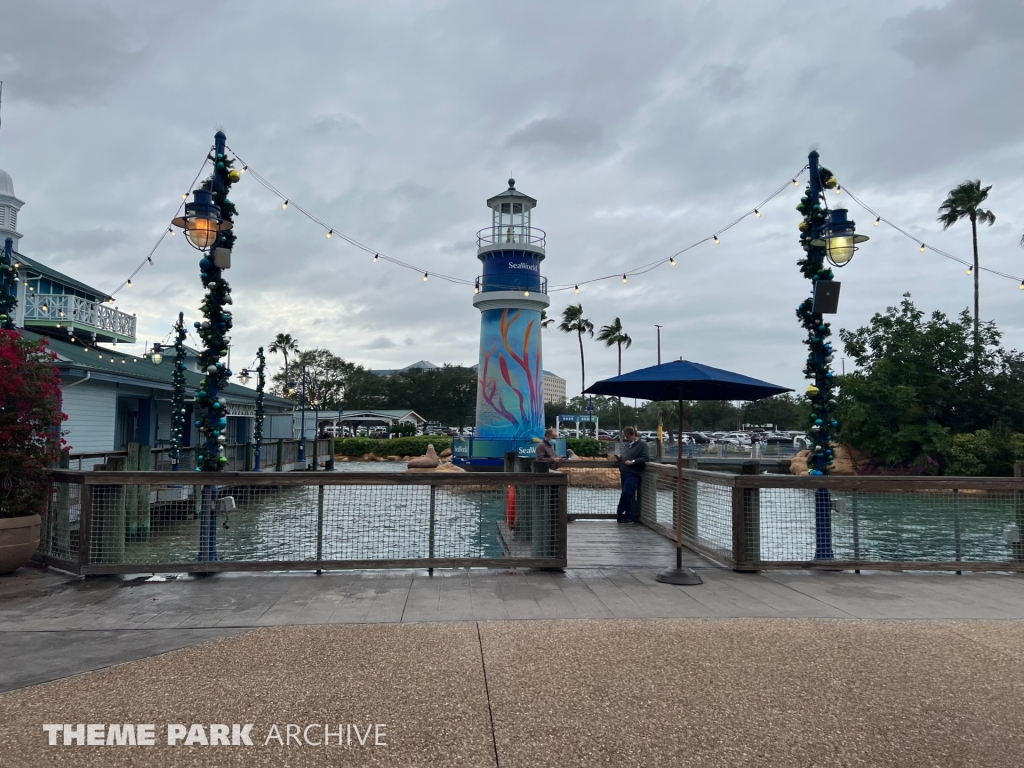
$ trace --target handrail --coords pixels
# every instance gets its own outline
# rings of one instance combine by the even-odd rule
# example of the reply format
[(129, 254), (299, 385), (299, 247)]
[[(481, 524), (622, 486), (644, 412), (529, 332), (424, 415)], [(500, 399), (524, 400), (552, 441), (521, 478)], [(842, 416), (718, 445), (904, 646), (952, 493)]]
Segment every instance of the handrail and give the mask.
[(511, 275), (506, 273), (477, 276), (476, 282), (480, 292), (505, 291), (529, 291), (547, 295), (548, 282), (547, 278), (530, 273), (519, 275)]
[(546, 243), (546, 231), (524, 225), (493, 225), (482, 229), (477, 232), (478, 248), (485, 245), (522, 244), (544, 247)]
[(343, 486), (354, 485), (477, 486), (510, 485), (527, 486), (568, 486), (568, 478), (558, 473), (496, 473), (479, 472), (469, 473), (331, 472), (299, 472), (282, 474), (257, 472), (182, 473), (166, 471), (124, 471), (90, 472), (56, 469), (49, 472), (53, 481), (82, 485), (159, 485), (164, 484), (187, 485), (248, 486)]

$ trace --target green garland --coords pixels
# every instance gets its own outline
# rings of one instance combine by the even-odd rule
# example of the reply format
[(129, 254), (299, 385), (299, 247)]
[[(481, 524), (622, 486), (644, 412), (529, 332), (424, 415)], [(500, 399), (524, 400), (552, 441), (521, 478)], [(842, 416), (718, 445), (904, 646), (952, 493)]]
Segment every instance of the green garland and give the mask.
[[(197, 417), (195, 423), (202, 437), (201, 444), (196, 456), (196, 471), (222, 471), (227, 463), (225, 452), (227, 419), (226, 398), (219, 394), (228, 384), (231, 372), (226, 366), (229, 341), (227, 333), (232, 329), (232, 314), (226, 307), (232, 303), (228, 282), (224, 279), (222, 268), (216, 266), (213, 251), (217, 249), (232, 250), (236, 237), (231, 229), (220, 233), (217, 243), (208, 255), (204, 254), (199, 263), (202, 281), (207, 293), (201, 308), (205, 320), (194, 323), (205, 346), (199, 356), (199, 369), (207, 375), (200, 382), (200, 387), (196, 394)], [(234, 205), (227, 196), (231, 186), (239, 177), (239, 173), (232, 170), (233, 161), (223, 152), (213, 152), (210, 158), (214, 165), (214, 173), (203, 183), (203, 188), (211, 191), (214, 203), (219, 206), (223, 220), (232, 221), (237, 212)], [(218, 146), (223, 147), (223, 133), (217, 132)]]
[(17, 288), (16, 284), (17, 278), (13, 260), (13, 238), (6, 238), (0, 261), (0, 329), (9, 330), (15, 330), (14, 316), (17, 304)]
[(185, 404), (185, 371), (187, 367), (185, 360), (186, 354), (184, 344), (186, 333), (183, 320), (183, 313), (179, 313), (178, 321), (175, 326), (175, 355), (172, 376), (173, 391), (172, 398), (171, 456), (173, 469), (177, 470), (179, 466), (181, 448), (186, 411)]
[[(832, 445), (838, 426), (836, 418), (835, 380), (830, 365), (833, 359), (830, 324), (825, 322), (822, 314), (812, 312), (813, 300), (809, 297), (795, 311), (808, 336), (804, 343), (810, 348), (804, 372), (812, 382), (805, 393), (812, 405), (811, 422), (807, 433), (812, 452), (808, 462), (808, 475), (828, 475), (834, 460)], [(812, 179), (797, 207), (804, 217), (800, 225), (800, 244), (806, 256), (797, 262), (803, 275), (814, 283), (820, 280), (833, 280), (834, 274), (825, 259), (826, 250), (823, 245), (813, 245), (827, 219), (822, 190), (834, 188), (838, 183), (829, 169), (821, 167), (817, 169), (818, 179)]]
[(260, 453), (263, 436), (264, 410), (264, 394), (266, 381), (265, 370), (265, 361), (264, 348), (260, 347), (257, 352), (257, 356), (259, 363), (256, 370), (257, 376), (254, 434), (255, 453)]

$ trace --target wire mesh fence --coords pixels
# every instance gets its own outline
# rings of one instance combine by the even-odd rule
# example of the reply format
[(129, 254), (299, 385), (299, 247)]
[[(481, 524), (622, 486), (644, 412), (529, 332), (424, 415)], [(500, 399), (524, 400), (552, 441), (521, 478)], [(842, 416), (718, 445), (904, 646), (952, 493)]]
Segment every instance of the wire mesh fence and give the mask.
[(56, 471), (39, 553), (53, 564), (86, 574), (176, 571), (409, 567), (495, 566), (565, 567), (566, 480), (561, 475), (480, 475), (349, 473), (294, 473), (277, 476), (252, 473), (220, 473), (217, 486), (183, 484), (182, 480), (208, 479), (207, 475), (160, 472), (86, 472)]
[[(151, 448), (133, 444), (125, 450), (73, 454), (69, 456), (68, 469), (80, 471), (93, 471), (99, 467), (114, 470), (173, 471), (173, 456), (170, 448)], [(301, 440), (281, 440), (263, 442), (260, 451), (260, 471), (288, 471), (298, 468)], [(225, 445), (226, 471), (251, 471), (255, 469), (255, 445), (250, 442)], [(305, 463), (310, 465), (315, 461), (320, 465), (333, 456), (333, 439), (306, 440)], [(179, 452), (179, 471), (193, 471), (196, 466), (196, 447), (182, 447)]]

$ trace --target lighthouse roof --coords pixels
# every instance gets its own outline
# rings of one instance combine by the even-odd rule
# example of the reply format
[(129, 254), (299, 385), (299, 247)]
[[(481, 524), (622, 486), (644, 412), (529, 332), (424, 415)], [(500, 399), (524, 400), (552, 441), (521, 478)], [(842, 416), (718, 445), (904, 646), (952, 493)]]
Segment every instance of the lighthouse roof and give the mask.
[(528, 202), (532, 208), (537, 206), (537, 200), (515, 189), (515, 178), (509, 178), (509, 188), (505, 191), (487, 200), (487, 206), (493, 208), (493, 204), (497, 202), (503, 202), (513, 200), (521, 202)]
[(4, 170), (0, 169), (0, 196), (15, 197), (14, 187), (12, 177)]

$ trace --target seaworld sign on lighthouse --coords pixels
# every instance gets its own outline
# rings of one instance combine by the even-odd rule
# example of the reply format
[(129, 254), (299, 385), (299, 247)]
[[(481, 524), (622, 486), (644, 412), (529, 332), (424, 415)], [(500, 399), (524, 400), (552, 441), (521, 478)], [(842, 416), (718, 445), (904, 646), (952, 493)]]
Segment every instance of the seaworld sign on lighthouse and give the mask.
[(549, 304), (546, 279), (540, 275), (540, 265), (545, 257), (545, 232), (530, 226), (531, 212), (538, 201), (515, 189), (515, 179), (510, 179), (508, 189), (486, 201), (492, 212), (492, 225), (478, 232), (478, 257), (482, 263), (482, 274), (477, 278), (474, 304), (481, 312), (481, 323), (475, 433), (472, 438), (457, 440), (453, 452), (458, 463), (473, 466), (500, 465), (505, 454), (511, 451), (523, 456), (532, 456), (544, 430), (544, 406), (541, 337), (541, 313)]

